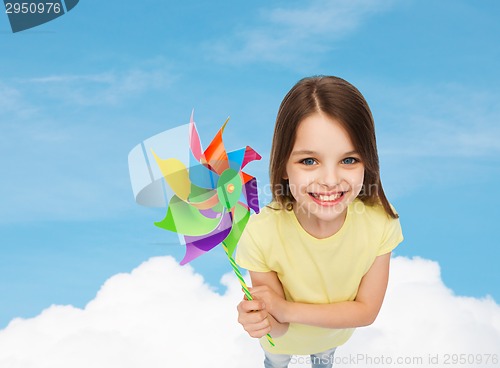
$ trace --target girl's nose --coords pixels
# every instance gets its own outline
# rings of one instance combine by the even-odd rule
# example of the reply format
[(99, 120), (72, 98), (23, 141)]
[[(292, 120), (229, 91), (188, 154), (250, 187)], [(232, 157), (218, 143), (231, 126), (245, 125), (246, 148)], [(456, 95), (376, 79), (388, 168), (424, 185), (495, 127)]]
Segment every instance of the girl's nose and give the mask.
[(325, 165), (321, 171), (321, 174), (319, 179), (319, 183), (324, 186), (328, 188), (333, 188), (339, 185), (340, 183), (339, 172), (333, 167), (327, 167)]

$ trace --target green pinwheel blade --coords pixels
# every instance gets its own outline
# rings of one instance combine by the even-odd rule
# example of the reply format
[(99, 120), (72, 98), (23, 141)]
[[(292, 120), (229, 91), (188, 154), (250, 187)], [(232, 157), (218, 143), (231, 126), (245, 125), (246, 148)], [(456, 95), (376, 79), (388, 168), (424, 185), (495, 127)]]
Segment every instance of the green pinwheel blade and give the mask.
[(200, 187), (194, 184), (191, 184), (191, 188), (190, 193), (188, 197), (188, 201), (196, 203), (198, 202), (202, 202), (209, 199), (210, 198), (214, 195), (215, 191), (214, 189), (209, 189)]
[(225, 208), (220, 201), (215, 205), (215, 206), (210, 209), (215, 212), (222, 213), (225, 211)]
[(170, 201), (166, 216), (161, 222), (155, 222), (155, 225), (161, 228), (184, 235), (193, 236), (198, 236), (207, 234), (214, 230), (220, 222), (220, 218), (212, 218), (206, 217), (196, 208), (190, 205), (174, 195)]
[(217, 185), (217, 190), (220, 201), (228, 210), (232, 209), (235, 206), (239, 199), (242, 191), (242, 181), (239, 172), (233, 169), (226, 169), (219, 178)]
[(239, 240), (248, 221), (250, 216), (250, 212), (248, 208), (238, 203), (237, 203), (234, 210), (233, 225), (231, 231), (226, 238), (224, 242), (228, 250), (228, 254), (232, 257), (237, 245)]

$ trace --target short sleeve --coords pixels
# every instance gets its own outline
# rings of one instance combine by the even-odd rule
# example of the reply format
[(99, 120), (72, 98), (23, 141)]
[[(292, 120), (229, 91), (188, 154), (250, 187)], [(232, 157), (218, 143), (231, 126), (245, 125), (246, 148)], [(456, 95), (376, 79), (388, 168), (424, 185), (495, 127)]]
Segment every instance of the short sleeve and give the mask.
[(388, 253), (394, 250), (403, 240), (403, 236), (401, 227), (399, 219), (388, 219), (386, 223), (383, 235), (378, 251), (377, 256), (383, 255)]
[(268, 272), (272, 270), (266, 264), (264, 255), (259, 243), (252, 235), (252, 227), (247, 226), (242, 235), (239, 241), (236, 251), (236, 263), (241, 267), (246, 269), (250, 271), (261, 272)]

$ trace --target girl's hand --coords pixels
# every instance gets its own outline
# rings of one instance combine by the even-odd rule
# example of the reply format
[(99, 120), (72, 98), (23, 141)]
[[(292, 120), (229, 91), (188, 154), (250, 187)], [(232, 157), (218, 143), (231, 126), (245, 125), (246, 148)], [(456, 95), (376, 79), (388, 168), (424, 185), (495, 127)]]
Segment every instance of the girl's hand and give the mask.
[(238, 322), (242, 325), (245, 330), (251, 337), (258, 338), (262, 337), (271, 332), (271, 322), (269, 321), (268, 314), (265, 303), (260, 300), (254, 300), (250, 301), (245, 299), (239, 303), (237, 308), (238, 312)]
[(282, 323), (288, 322), (285, 319), (285, 310), (287, 303), (285, 299), (271, 288), (266, 285), (264, 285), (248, 288), (253, 298), (264, 302), (266, 310), (279, 322)]

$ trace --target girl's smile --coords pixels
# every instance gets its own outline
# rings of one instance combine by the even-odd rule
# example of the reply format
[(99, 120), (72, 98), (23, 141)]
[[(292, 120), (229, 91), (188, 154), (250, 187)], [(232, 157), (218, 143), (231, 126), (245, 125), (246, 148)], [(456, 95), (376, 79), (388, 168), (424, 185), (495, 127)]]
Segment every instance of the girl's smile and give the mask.
[(343, 199), (345, 192), (337, 192), (335, 193), (330, 193), (332, 194), (324, 193), (309, 193), (313, 200), (314, 201), (320, 205), (326, 206), (335, 205), (337, 204)]
[(306, 231), (316, 237), (321, 238), (329, 236), (337, 232), (343, 224), (348, 206), (359, 194), (363, 185), (364, 173), (364, 166), (359, 155), (355, 149), (348, 134), (339, 122), (322, 113), (316, 113), (306, 118), (299, 124), (294, 145), (286, 166), (286, 175), (292, 196), (295, 200), (294, 211), (299, 222)]

